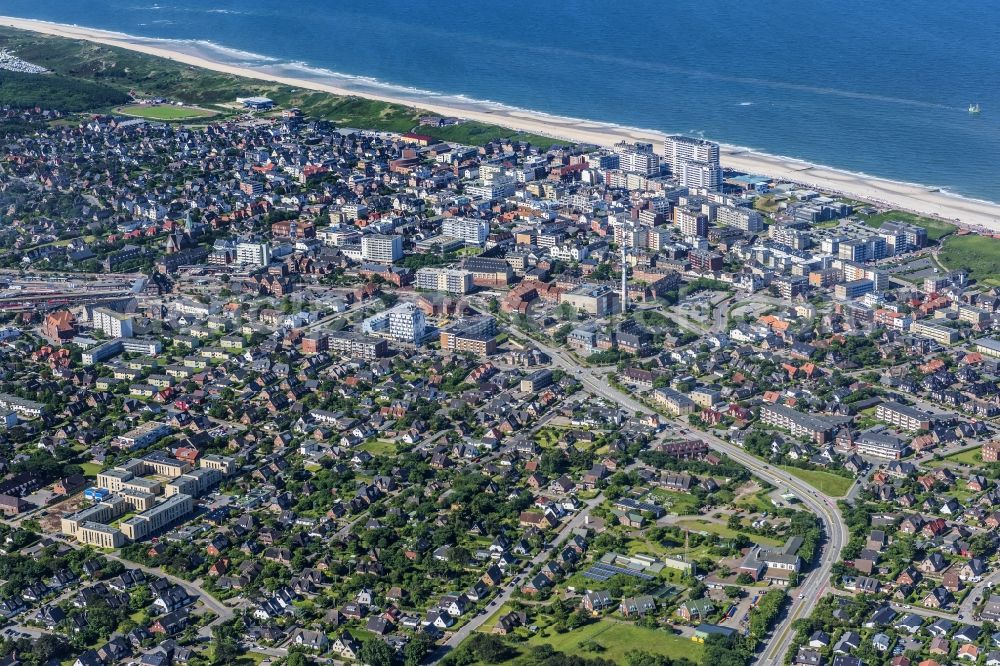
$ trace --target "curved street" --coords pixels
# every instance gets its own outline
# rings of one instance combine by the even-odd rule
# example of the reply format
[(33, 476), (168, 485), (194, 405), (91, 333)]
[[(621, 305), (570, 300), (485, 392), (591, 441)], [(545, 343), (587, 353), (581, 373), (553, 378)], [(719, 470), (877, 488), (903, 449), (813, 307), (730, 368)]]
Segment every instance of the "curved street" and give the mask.
[[(848, 538), (848, 529), (834, 501), (805, 482), (769, 465), (741, 448), (708, 433), (698, 431), (692, 434), (702, 439), (712, 447), (748, 468), (755, 476), (778, 487), (785, 486), (795, 493), (805, 505), (822, 520), (825, 540), (816, 566), (804, 579), (791, 596), (790, 604), (756, 659), (758, 664), (773, 664), (780, 663), (794, 636), (792, 625), (795, 620), (807, 616), (826, 589), (832, 568)], [(532, 338), (533, 343), (550, 355), (553, 364), (574, 376), (593, 394), (619, 404), (630, 411), (651, 414), (657, 413), (630, 395), (608, 384), (605, 379), (596, 375), (594, 369), (582, 366), (564, 351)], [(689, 425), (680, 420), (670, 419), (675, 424), (686, 429)]]

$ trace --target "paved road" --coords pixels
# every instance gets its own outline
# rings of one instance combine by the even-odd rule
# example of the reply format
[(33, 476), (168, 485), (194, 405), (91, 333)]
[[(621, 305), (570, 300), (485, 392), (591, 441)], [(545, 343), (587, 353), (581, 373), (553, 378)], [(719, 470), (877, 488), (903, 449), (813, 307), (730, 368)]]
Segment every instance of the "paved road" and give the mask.
[[(159, 568), (150, 567), (136, 563), (121, 557), (115, 553), (103, 553), (104, 557), (121, 563), (128, 568), (141, 570), (148, 574), (165, 578), (172, 583), (179, 585), (191, 596), (199, 599), (206, 608), (217, 615), (215, 620), (201, 628), (198, 635), (211, 636), (211, 626), (226, 622), (234, 617), (234, 611), (213, 597), (197, 582), (190, 582), (169, 574)], [(74, 548), (82, 548), (78, 542), (60, 535), (49, 535)]]
[(473, 618), (450, 636), (445, 643), (445, 651), (456, 647), (490, 618), (495, 611), (508, 601), (519, 584), (527, 582), (520, 577), (536, 565), (544, 563), (548, 559), (551, 552), (557, 552), (561, 544), (567, 540), (575, 529), (581, 527), (592, 509), (603, 501), (604, 497), (603, 492), (593, 498), (584, 502), (575, 515), (568, 521), (564, 523), (556, 537), (550, 541), (551, 547), (542, 550), (525, 565), (521, 569), (515, 577), (520, 580), (517, 584), (512, 580), (503, 586), (498, 594), (484, 613)]
[[(848, 530), (833, 500), (814, 489), (808, 484), (780, 470), (775, 469), (742, 449), (708, 433), (698, 432), (694, 435), (751, 470), (754, 475), (778, 487), (785, 486), (794, 492), (808, 509), (815, 513), (822, 521), (827, 540), (818, 564), (796, 590), (787, 613), (775, 628), (757, 660), (759, 664), (779, 664), (794, 635), (792, 625), (795, 620), (807, 616), (826, 588), (831, 570), (848, 538)], [(569, 355), (562, 350), (534, 340), (535, 344), (551, 356), (553, 364), (576, 376), (588, 391), (636, 413), (655, 413), (652, 409), (609, 384), (604, 378), (596, 376), (592, 369), (579, 366)], [(689, 425), (676, 419), (675, 424), (687, 429)]]
[(974, 608), (977, 604), (977, 600), (988, 599), (992, 593), (992, 587), (996, 585), (1000, 584), (1000, 570), (995, 570), (974, 586), (959, 606), (959, 613), (963, 614), (966, 618), (972, 618)]

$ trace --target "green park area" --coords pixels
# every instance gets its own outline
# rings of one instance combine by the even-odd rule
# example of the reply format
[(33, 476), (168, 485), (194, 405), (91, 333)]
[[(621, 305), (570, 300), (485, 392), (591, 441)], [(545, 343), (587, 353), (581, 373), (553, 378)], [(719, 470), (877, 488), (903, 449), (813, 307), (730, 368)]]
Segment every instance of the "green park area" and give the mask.
[(928, 240), (935, 242), (953, 233), (957, 228), (954, 224), (939, 220), (901, 211), (890, 211), (871, 215), (859, 215), (866, 225), (875, 228), (880, 228), (885, 222), (894, 221), (909, 223), (927, 230)]
[(808, 483), (821, 492), (832, 497), (841, 497), (845, 495), (853, 484), (853, 480), (833, 473), (820, 470), (809, 470), (783, 465), (781, 469)]
[(163, 105), (149, 105), (133, 104), (119, 107), (114, 110), (125, 115), (154, 120), (169, 121), (186, 120), (215, 116), (215, 112), (197, 107)]
[(971, 279), (984, 286), (1000, 286), (1000, 239), (971, 234), (948, 237), (938, 255), (938, 259), (942, 265), (951, 270), (964, 269), (968, 270)]
[(618, 663), (625, 663), (625, 654), (633, 649), (675, 658), (685, 657), (696, 663), (700, 661), (703, 650), (702, 645), (662, 629), (650, 629), (608, 619), (603, 620), (563, 633), (559, 633), (543, 630), (531, 636), (526, 644), (531, 647), (547, 644), (557, 651), (573, 655), (588, 654)]

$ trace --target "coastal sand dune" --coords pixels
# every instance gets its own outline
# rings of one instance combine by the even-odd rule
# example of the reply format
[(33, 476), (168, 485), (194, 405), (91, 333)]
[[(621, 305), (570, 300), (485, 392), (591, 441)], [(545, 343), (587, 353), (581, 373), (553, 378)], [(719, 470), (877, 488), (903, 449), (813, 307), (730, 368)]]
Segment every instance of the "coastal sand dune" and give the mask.
[[(328, 80), (315, 76), (304, 78), (269, 71), (266, 66), (251, 68), (220, 62), (199, 54), (187, 53), (178, 46), (164, 40), (146, 39), (108, 31), (12, 17), (0, 17), (0, 25), (52, 35), (90, 41), (140, 52), (211, 70), (345, 96), (353, 96), (419, 107), (432, 113), (499, 125), (511, 129), (569, 141), (609, 146), (622, 140), (651, 142), (660, 147), (664, 135), (660, 132), (623, 127), (605, 123), (533, 113), (525, 110), (499, 107), (488, 110), (462, 105), (446, 105), (433, 95), (393, 95), (391, 89), (373, 91), (350, 89), (332, 75)], [(1000, 205), (951, 195), (934, 189), (845, 172), (788, 158), (749, 151), (733, 146), (723, 145), (721, 158), (723, 167), (787, 181), (869, 202), (945, 219), (985, 233), (1000, 233)]]

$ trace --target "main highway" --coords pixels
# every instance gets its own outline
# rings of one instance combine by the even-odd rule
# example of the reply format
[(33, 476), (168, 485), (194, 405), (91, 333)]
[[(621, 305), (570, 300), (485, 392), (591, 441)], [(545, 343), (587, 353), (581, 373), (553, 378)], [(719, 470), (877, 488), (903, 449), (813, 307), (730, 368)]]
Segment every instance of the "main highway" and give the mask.
[[(756, 662), (763, 665), (778, 664), (789, 648), (794, 636), (792, 625), (795, 620), (807, 617), (826, 589), (832, 568), (848, 538), (848, 529), (833, 499), (821, 493), (805, 482), (769, 465), (737, 446), (708, 433), (699, 432), (694, 435), (712, 447), (748, 468), (755, 476), (777, 487), (786, 487), (796, 494), (805, 506), (822, 520), (826, 540), (816, 566), (793, 592), (788, 610), (773, 630)], [(532, 338), (531, 342), (549, 355), (554, 366), (562, 369), (578, 379), (588, 392), (617, 404), (635, 413), (656, 414), (653, 410), (630, 395), (609, 384), (606, 379), (597, 375), (595, 369), (582, 366), (565, 351)], [(673, 419), (674, 424), (684, 428), (689, 426), (682, 421)]]

